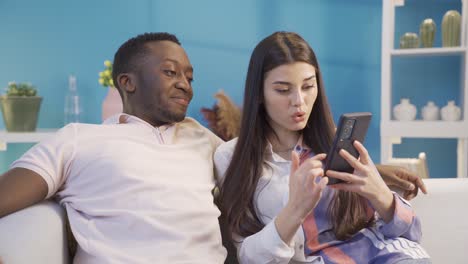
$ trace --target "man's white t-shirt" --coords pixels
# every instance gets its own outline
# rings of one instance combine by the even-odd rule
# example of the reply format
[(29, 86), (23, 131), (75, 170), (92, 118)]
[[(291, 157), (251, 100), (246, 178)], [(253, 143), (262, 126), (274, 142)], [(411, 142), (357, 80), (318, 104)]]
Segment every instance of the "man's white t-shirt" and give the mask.
[(60, 130), (55, 136), (38, 144), (11, 165), (14, 167), (20, 167), (32, 170), (42, 176), (47, 183), (49, 189), (47, 197), (55, 195), (60, 203), (65, 206), (73, 233), (79, 245), (74, 263), (223, 263), (227, 253), (222, 245), (218, 221), (219, 211), (213, 202), (212, 190), (215, 185), (213, 162), (213, 154), (216, 148), (222, 141), (207, 129), (191, 118), (169, 126), (155, 127), (134, 116), (120, 114), (109, 118), (103, 125), (83, 124), (70, 124)]

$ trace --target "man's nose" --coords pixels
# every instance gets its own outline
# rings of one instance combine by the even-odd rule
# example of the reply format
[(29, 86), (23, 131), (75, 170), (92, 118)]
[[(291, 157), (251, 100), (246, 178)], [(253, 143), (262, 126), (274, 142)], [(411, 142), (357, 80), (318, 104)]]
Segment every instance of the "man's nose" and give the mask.
[(185, 75), (180, 75), (176, 83), (176, 88), (183, 90), (186, 92), (191, 92), (191, 85), (189, 81)]

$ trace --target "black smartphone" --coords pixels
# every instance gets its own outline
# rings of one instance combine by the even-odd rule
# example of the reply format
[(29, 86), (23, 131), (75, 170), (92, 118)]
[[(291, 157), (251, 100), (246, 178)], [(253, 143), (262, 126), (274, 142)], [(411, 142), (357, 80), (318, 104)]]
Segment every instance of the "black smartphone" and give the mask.
[[(358, 112), (354, 113), (348, 113), (341, 115), (331, 149), (329, 151), (326, 158), (324, 171), (331, 170), (352, 173), (354, 169), (346, 160), (339, 155), (339, 151), (343, 149), (347, 150), (354, 157), (358, 158), (359, 154), (353, 145), (353, 141), (357, 140), (362, 143), (363, 143), (369, 126), (372, 114), (368, 112)], [(342, 182), (342, 180), (331, 177), (329, 177), (328, 185)]]

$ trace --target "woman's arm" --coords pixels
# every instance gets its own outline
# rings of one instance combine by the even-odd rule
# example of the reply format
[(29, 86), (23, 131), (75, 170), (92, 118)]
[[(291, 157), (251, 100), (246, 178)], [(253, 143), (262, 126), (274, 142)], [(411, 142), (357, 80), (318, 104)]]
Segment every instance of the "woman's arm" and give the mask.
[(326, 187), (328, 180), (320, 177), (323, 176), (322, 161), (326, 156), (325, 154), (319, 154), (305, 161), (299, 167), (299, 157), (297, 153), (293, 151), (290, 176), (289, 181), (289, 198), (287, 203), (274, 220), (266, 225), (261, 231), (244, 239), (237, 245), (239, 254), (239, 259), (241, 263), (289, 263), (295, 251), (294, 246), (293, 239), (304, 220), (312, 211), (317, 204), (321, 196), (322, 190)]
[(278, 232), (275, 225), (275, 219), (269, 223), (260, 231), (250, 236), (243, 238), (233, 235), (234, 239), (234, 243), (237, 247), (239, 263), (289, 263), (295, 252), (294, 245), (288, 244), (283, 241)]
[(334, 185), (331, 188), (355, 192), (364, 197), (369, 201), (380, 217), (385, 222), (380, 228), (381, 232), (387, 237), (404, 237), (417, 242), (421, 237), (421, 231), (419, 219), (415, 215), (409, 204), (396, 194), (393, 194), (385, 183), (384, 183), (371, 159), (363, 145), (356, 141), (354, 145), (360, 154), (359, 161), (344, 150), (340, 150), (340, 155), (350, 163), (355, 170), (353, 174), (333, 171), (328, 171), (327, 175), (341, 179), (346, 182)]
[(289, 182), (289, 198), (287, 204), (280, 212), (276, 218), (275, 223), (277, 229), (280, 236), (285, 243), (290, 244), (299, 227), (315, 207), (320, 199), (322, 191), (326, 186), (328, 182), (328, 178), (320, 178), (323, 176), (322, 161), (327, 156), (324, 154), (319, 154), (305, 161), (299, 166), (299, 157), (297, 153), (293, 151), (291, 156), (292, 160)]
[(397, 194), (395, 192), (394, 197), (394, 214), (391, 221), (384, 224), (380, 227), (380, 230), (385, 237), (393, 238), (400, 237), (404, 237), (412, 241), (419, 242), (421, 238), (422, 234), (420, 220), (415, 214), (409, 203), (403, 199)]

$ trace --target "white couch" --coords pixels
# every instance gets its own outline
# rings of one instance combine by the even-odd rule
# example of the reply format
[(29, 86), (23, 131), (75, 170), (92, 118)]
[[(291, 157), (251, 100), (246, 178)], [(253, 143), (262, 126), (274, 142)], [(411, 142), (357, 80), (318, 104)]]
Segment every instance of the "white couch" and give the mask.
[(432, 258), (433, 264), (444, 263), (468, 263), (468, 179), (428, 179), (424, 181), (428, 189), (429, 195), (419, 195), (410, 202), (421, 220), (423, 236), (422, 240), (422, 244)]
[[(428, 195), (420, 194), (411, 202), (422, 221), (423, 237), (422, 244), (431, 256), (434, 263), (468, 263), (468, 179), (429, 179), (425, 181), (429, 191)], [(63, 209), (55, 203), (50, 201), (46, 201), (0, 219), (0, 257), (5, 264), (42, 263), (52, 264), (69, 263), (64, 224), (65, 215)]]
[(9, 215), (0, 219), (0, 264), (18, 264), (36, 263), (39, 264), (60, 264), (71, 263), (68, 256), (68, 252), (65, 228), (65, 210), (55, 202), (51, 201), (45, 201), (38, 204)]

